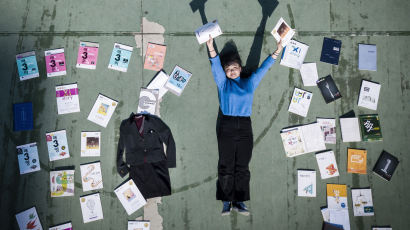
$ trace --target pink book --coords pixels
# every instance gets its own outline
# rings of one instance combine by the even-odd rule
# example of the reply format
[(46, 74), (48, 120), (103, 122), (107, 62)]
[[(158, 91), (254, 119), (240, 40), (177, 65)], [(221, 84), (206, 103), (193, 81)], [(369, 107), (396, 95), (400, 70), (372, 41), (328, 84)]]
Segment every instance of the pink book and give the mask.
[(99, 44), (98, 43), (84, 42), (80, 42), (80, 45), (78, 54), (76, 67), (78, 68), (95, 69), (96, 69), (96, 67), (98, 55)]
[(161, 70), (163, 67), (166, 51), (166, 46), (164, 45), (156, 44), (152, 43), (148, 43), (147, 50), (145, 58), (144, 69), (147, 69), (157, 71)]
[(59, 49), (45, 51), (45, 59), (46, 63), (47, 77), (52, 77), (57, 76), (66, 75), (66, 63), (65, 59), (64, 50), (63, 48)]

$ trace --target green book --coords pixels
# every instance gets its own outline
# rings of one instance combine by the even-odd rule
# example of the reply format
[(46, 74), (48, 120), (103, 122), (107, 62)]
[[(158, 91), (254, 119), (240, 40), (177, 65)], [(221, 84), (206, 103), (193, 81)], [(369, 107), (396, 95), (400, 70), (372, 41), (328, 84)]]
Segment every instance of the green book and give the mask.
[(378, 114), (373, 114), (371, 115), (360, 115), (359, 117), (360, 125), (362, 140), (365, 141), (380, 141), (383, 139), (381, 130), (380, 121)]

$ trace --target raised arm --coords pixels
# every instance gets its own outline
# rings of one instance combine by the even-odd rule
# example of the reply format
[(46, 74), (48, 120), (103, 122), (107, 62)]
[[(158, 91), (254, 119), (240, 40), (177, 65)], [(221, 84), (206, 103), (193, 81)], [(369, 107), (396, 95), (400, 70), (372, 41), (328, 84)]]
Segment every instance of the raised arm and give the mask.
[(207, 41), (207, 45), (210, 59), (211, 63), (211, 68), (214, 79), (216, 84), (218, 88), (222, 88), (225, 83), (226, 79), (226, 75), (224, 70), (223, 70), (219, 56), (217, 54), (213, 44), (213, 39), (210, 35), (210, 39)]

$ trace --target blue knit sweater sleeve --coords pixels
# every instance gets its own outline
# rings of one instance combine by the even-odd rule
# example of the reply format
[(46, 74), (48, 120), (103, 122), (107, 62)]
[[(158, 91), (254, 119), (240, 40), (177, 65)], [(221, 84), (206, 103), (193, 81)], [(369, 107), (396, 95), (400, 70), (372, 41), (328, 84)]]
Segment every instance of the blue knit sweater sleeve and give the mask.
[(218, 55), (213, 58), (210, 58), (211, 64), (211, 68), (214, 79), (216, 84), (219, 89), (221, 89), (225, 83), (227, 79), (226, 80), (226, 75), (222, 67), (219, 55)]
[(272, 58), (270, 54), (264, 61), (260, 67), (250, 76), (250, 82), (252, 83), (253, 89), (256, 89), (262, 79), (267, 72), (270, 68), (275, 62), (275, 59)]

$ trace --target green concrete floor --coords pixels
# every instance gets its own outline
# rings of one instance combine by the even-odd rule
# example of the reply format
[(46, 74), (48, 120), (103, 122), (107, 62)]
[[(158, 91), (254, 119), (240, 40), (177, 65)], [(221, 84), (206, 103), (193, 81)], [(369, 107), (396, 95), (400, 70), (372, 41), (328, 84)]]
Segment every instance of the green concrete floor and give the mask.
[[(120, 122), (136, 110), (140, 86), (145, 86), (155, 73), (142, 68), (143, 58), (133, 36), (150, 29), (141, 27), (142, 18), (163, 26), (165, 30), (163, 37), (168, 48), (164, 68), (169, 74), (177, 63), (194, 74), (180, 98), (168, 92), (161, 104), (161, 118), (171, 127), (177, 146), (177, 168), (170, 170), (173, 194), (163, 198), (158, 210), (163, 219), (163, 229), (320, 229), (322, 222), (320, 207), (326, 205), (326, 183), (348, 184), (349, 210), (352, 229), (371, 229), (371, 225), (390, 225), (396, 230), (408, 229), (410, 225), (409, 168), (408, 143), (410, 139), (410, 71), (408, 46), (410, 42), (410, 2), (402, 0), (309, 0), (305, 1), (283, 0), (276, 6), (276, 1), (258, 1), (196, 0), (190, 5), (190, 0), (129, 0), (117, 1), (97, 0), (79, 1), (47, 0), (2, 0), (0, 4), (0, 52), (3, 60), (0, 64), (2, 120), (0, 166), (0, 229), (18, 229), (14, 214), (35, 205), (44, 228), (71, 220), (75, 229), (126, 229), (126, 222), (144, 214), (142, 209), (128, 217), (112, 190), (124, 180), (116, 173), (115, 161)], [(310, 45), (305, 62), (317, 62), (319, 77), (332, 74), (343, 96), (341, 100), (326, 105), (317, 87), (303, 87), (299, 72), (282, 66), (276, 63), (264, 78), (255, 94), (252, 117), (255, 146), (251, 163), (251, 200), (247, 203), (253, 214), (248, 217), (235, 215), (220, 217), (221, 205), (215, 198), (216, 167), (218, 158), (215, 130), (215, 124), (218, 107), (217, 91), (211, 74), (205, 46), (197, 43), (193, 31), (206, 20), (218, 19), (225, 34), (215, 40), (220, 50), (228, 40), (234, 39), (244, 62), (253, 44), (252, 62), (261, 62), (276, 46), (270, 31), (281, 16), (297, 30), (295, 38)], [(338, 127), (338, 143), (326, 146), (334, 151), (341, 173), (339, 177), (323, 180), (317, 175), (317, 198), (297, 197), (297, 168), (318, 169), (313, 152), (292, 159), (285, 156), (279, 133), (280, 129), (287, 126), (312, 122), (318, 117), (337, 117), (352, 109), (358, 114), (375, 113), (357, 106), (357, 98), (361, 79), (368, 79), (382, 83), (378, 111), (385, 140), (378, 142), (342, 143)], [(81, 188), (79, 165), (99, 159), (102, 164), (104, 187), (100, 192), (105, 220), (82, 224), (79, 196), (84, 195)], [(74, 197), (51, 198), (49, 190), (49, 170), (59, 166), (76, 166)], [(56, 101), (54, 95), (55, 85), (78, 82), (81, 112), (67, 115), (57, 115)], [(32, 142), (38, 143), (42, 171), (19, 176), (15, 146)], [(46, 131), (67, 129), (71, 158), (49, 163), (45, 137)], [(120, 101), (106, 129), (86, 119), (99, 92)], [(375, 213), (374, 217), (353, 217), (350, 188), (372, 187)], [(12, 103), (33, 101), (35, 126), (32, 131), (13, 132), (12, 117)], [(391, 182), (386, 182), (369, 172), (383, 148), (397, 156), (401, 162)], [(68, 67), (66, 76), (47, 79), (45, 72), (44, 50), (64, 47)], [(101, 44), (97, 70), (76, 69), (75, 64), (79, 41), (92, 41)], [(36, 51), (41, 77), (20, 82), (16, 67), (15, 54), (32, 50)], [(127, 74), (107, 69), (114, 41), (133, 46), (134, 50)], [(86, 130), (101, 131), (103, 148), (100, 158), (80, 158), (80, 132)], [(287, 109), (294, 86), (312, 91), (314, 96), (307, 118), (291, 114)], [(368, 149), (368, 175), (354, 175), (346, 173), (347, 146)], [(358, 43), (376, 44), (378, 52), (378, 72), (357, 71)], [(335, 66), (318, 61), (324, 36), (342, 40), (340, 64)]]

